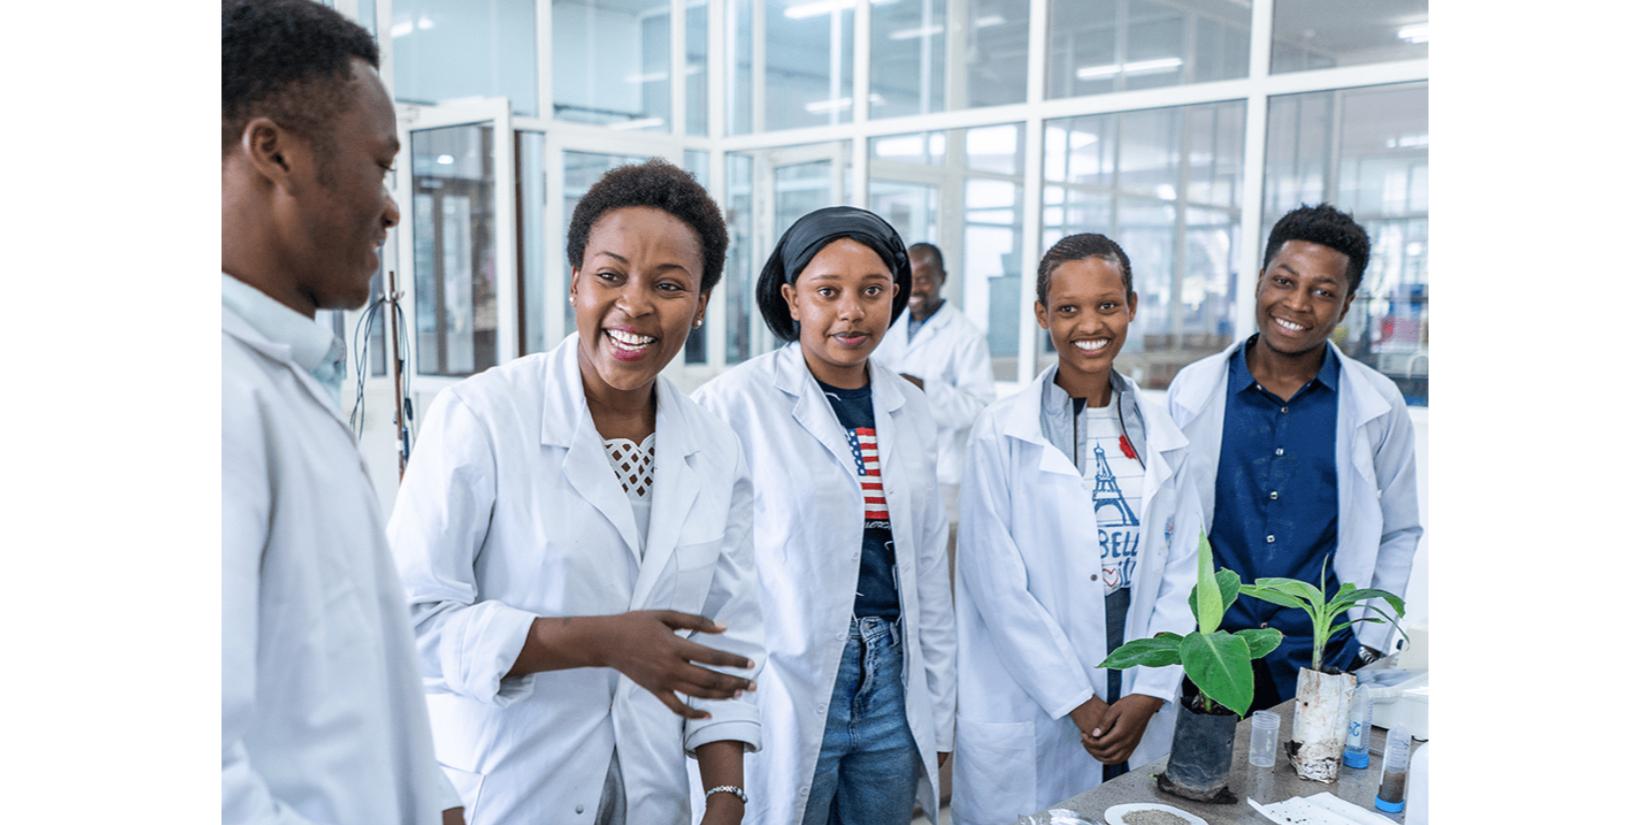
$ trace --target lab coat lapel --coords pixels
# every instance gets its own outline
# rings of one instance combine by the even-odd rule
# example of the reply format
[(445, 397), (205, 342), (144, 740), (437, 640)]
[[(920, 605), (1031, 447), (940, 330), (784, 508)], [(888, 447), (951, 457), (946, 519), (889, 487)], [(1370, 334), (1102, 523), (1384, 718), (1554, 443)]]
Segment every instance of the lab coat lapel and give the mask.
[(1044, 380), (1041, 376), (1014, 397), (1012, 412), (1005, 430), (1007, 435), (1040, 448), (1039, 470), (1046, 473), (1075, 477), (1080, 477), (1081, 473), (1069, 458), (1045, 437), (1042, 431), (1042, 391)]
[[(356, 443), (355, 433), (343, 416), (336, 403), (322, 388), (316, 378), (293, 361), (290, 347), (270, 341), (259, 333), (248, 323), (236, 313), (226, 308), (223, 312), (223, 329), (227, 333), (275, 361), (292, 372), (311, 397), (328, 410), (332, 418), (348, 435), (352, 443)], [(366, 470), (363, 456), (362, 469)]]
[(1365, 484), (1375, 484), (1372, 451), (1369, 446), (1369, 439), (1363, 436), (1363, 428), (1372, 421), (1390, 412), (1393, 406), (1350, 363), (1333, 343), (1327, 344), (1341, 365), (1339, 386), (1340, 392), (1337, 408), (1337, 461), (1350, 463)]
[(845, 432), (819, 385), (807, 368), (802, 356), (799, 345), (793, 342), (781, 350), (777, 365), (776, 387), (797, 399), (792, 411), (793, 418), (835, 457), (839, 466), (858, 484), (857, 468), (850, 453)]
[(605, 518), (623, 539), (632, 556), (639, 566), (641, 555), (634, 514), (614, 475), (606, 455), (602, 437), (596, 430), (586, 404), (577, 358), (577, 344), (573, 335), (559, 346), (554, 358), (546, 360), (550, 366), (545, 377), (544, 398), (544, 416), (541, 425), (541, 444), (566, 448), (561, 469), (570, 486)]
[(685, 523), (697, 497), (701, 483), (688, 458), (699, 451), (696, 438), (687, 426), (682, 406), (687, 401), (661, 376), (655, 383), (658, 404), (655, 444), (655, 480), (651, 494), (652, 502), (650, 527), (639, 575), (632, 598), (631, 609), (640, 609), (648, 604), (648, 597), (674, 555)]
[[(1186, 437), (1168, 418), (1155, 407), (1139, 403), (1139, 409), (1147, 430), (1147, 445), (1146, 468), (1142, 497), (1143, 509), (1148, 511), (1157, 493), (1171, 479), (1185, 457), (1185, 449), (1189, 443)], [(1138, 390), (1131, 385), (1132, 396), (1138, 399)]]

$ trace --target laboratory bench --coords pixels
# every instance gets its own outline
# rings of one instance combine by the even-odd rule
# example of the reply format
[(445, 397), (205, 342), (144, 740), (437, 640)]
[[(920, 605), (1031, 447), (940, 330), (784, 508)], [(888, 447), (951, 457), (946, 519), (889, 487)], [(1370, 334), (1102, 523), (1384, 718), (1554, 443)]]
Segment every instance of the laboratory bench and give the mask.
[(1248, 799), (1265, 804), (1328, 792), (1388, 821), (1404, 822), (1403, 814), (1387, 814), (1374, 811), (1374, 801), (1380, 778), (1387, 731), (1374, 727), (1371, 742), (1369, 767), (1354, 770), (1342, 764), (1337, 782), (1327, 784), (1298, 778), (1284, 751), (1291, 734), (1294, 704), (1292, 699), (1272, 709), (1280, 716), (1276, 759), (1273, 768), (1257, 768), (1248, 763), (1251, 719), (1243, 719), (1237, 726), (1233, 746), (1233, 763), (1227, 786), (1238, 799), (1236, 804), (1201, 803), (1166, 794), (1157, 788), (1156, 776), (1166, 770), (1167, 756), (1053, 806), (1050, 810), (1069, 810), (1097, 825), (1104, 825), (1106, 809), (1125, 803), (1155, 802), (1175, 807), (1201, 817), (1210, 825), (1271, 825), (1271, 821), (1248, 805)]

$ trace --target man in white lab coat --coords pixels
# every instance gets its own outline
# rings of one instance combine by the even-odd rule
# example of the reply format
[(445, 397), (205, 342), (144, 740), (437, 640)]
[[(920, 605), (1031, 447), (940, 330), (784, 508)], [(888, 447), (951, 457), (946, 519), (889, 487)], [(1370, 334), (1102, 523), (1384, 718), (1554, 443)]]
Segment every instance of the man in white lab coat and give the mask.
[(366, 300), (380, 245), (399, 215), (382, 182), (398, 151), (393, 106), (375, 72), (378, 54), (370, 34), (328, 8), (308, 0), (225, 0), (222, 10), (223, 105), (222, 136), (222, 578), (222, 820), (227, 824), (463, 823), (456, 795), (436, 765), (402, 592), (384, 537), (380, 512), (352, 432), (338, 413), (343, 345), (313, 320), (317, 309), (358, 307)]
[(924, 390), (938, 430), (937, 473), (954, 537), (958, 517), (957, 504), (967, 437), (976, 418), (995, 398), (995, 388), (986, 338), (961, 310), (940, 297), (947, 277), (942, 252), (931, 243), (916, 243), (909, 250), (912, 273), (912, 289), (906, 317), (895, 321), (873, 357)]
[[(1281, 218), (1270, 232), (1256, 289), (1256, 335), (1182, 369), (1168, 389), (1168, 408), (1206, 468), (1198, 487), (1216, 565), (1232, 569), (1246, 582), (1262, 577), (1287, 577), (1317, 584), (1327, 565), (1326, 593), (1348, 582), (1404, 595), (1422, 528), (1419, 521), (1413, 424), (1395, 382), (1360, 361), (1345, 357), (1329, 339), (1352, 305), (1370, 256), (1370, 237), (1350, 216), (1327, 204), (1299, 207)], [(1245, 596), (1226, 614), (1225, 630), (1272, 626), (1284, 632), (1284, 644), (1255, 664), (1255, 709), (1265, 708), (1294, 697), (1298, 668), (1312, 664), (1312, 631), (1304, 610), (1282, 608)], [(1387, 652), (1393, 633), (1390, 625), (1359, 621), (1332, 636), (1323, 666), (1347, 671)], [(1377, 615), (1359, 607), (1351, 619)]]

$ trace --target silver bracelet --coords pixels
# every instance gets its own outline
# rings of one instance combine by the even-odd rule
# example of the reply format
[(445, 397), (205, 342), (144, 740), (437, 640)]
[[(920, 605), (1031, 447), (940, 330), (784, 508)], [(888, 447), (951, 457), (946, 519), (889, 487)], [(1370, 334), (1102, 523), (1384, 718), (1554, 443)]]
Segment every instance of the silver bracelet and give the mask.
[(708, 789), (705, 794), (707, 802), (712, 795), (719, 793), (727, 793), (733, 795), (737, 798), (744, 804), (748, 804), (748, 797), (744, 789), (737, 786), (729, 785), (722, 785)]

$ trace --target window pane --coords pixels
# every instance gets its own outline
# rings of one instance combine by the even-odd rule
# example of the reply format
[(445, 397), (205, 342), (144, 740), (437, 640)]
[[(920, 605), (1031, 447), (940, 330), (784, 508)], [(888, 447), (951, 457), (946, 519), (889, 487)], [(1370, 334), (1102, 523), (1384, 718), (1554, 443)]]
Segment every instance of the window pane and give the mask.
[[(579, 201), (606, 172), (623, 165), (645, 162), (646, 157), (566, 151), (564, 155), (562, 232), (560, 249), (565, 250), (568, 229), (575, 209)], [(576, 329), (572, 302), (563, 301), (564, 327), (570, 334)], [(572, 268), (562, 252), (561, 263), (565, 277), (563, 283), (572, 285)]]
[(1362, 0), (1277, 0), (1275, 7), (1270, 70), (1277, 73), (1400, 60), (1421, 59), (1428, 57), (1428, 0), (1388, 0), (1374, 4)]
[[(1026, 101), (1026, 66), (1029, 36), (1029, 2), (1025, 0), (982, 0), (959, 4), (941, 0), (871, 0), (871, 74), (870, 117), (898, 116), (1022, 102)], [(947, 8), (966, 13), (966, 18), (948, 26)]]
[(488, 4), (476, 4), (460, 0), (400, 0), (396, 3), (390, 35), (394, 50), (394, 88), (397, 100), (411, 103), (432, 104), (451, 99), (476, 96), (507, 97), (515, 113), (536, 117), (538, 112), (534, 0), (495, 0)]
[(730, 134), (738, 134), (851, 122), (852, 118), (852, 53), (854, 0), (730, 0), (728, 15), (733, 34), (728, 40), (731, 87), (727, 99)]
[(546, 280), (551, 262), (545, 240), (545, 213), (547, 205), (546, 138), (542, 132), (516, 132), (517, 169), (516, 173), (518, 230), (518, 327), (521, 331), (524, 354), (547, 351), (549, 343), (546, 339)]
[[(387, 374), (388, 366), (385, 351), (388, 333), (390, 307), (387, 302), (380, 306), (369, 322), (370, 331), (367, 324), (362, 324), (362, 333), (367, 339), (368, 357), (372, 377), (381, 377)], [(371, 307), (382, 298), (384, 291), (384, 271), (381, 261), (378, 270), (374, 275), (370, 287), (370, 296), (366, 309), (371, 312)], [(407, 335), (404, 324), (401, 330), (402, 336)], [(358, 341), (352, 339), (351, 347), (357, 346)]]
[(1046, 87), (1048, 98), (1060, 98), (1237, 78), (1248, 76), (1251, 3), (1241, 0), (1050, 0)]
[(833, 142), (746, 152), (730, 152), (727, 156), (727, 208), (730, 239), (729, 261), (725, 276), (729, 310), (727, 357), (729, 366), (772, 349), (776, 342), (754, 306), (755, 277), (771, 253), (780, 235), (801, 216), (825, 206), (847, 203), (846, 188), (852, 174), (848, 141)]
[[(1231, 102), (1050, 120), (1045, 133), (1044, 249), (1069, 233), (1100, 232), (1116, 240), (1128, 254), (1140, 305), (1117, 366), (1144, 386), (1163, 389), (1182, 366), (1225, 347), (1232, 339), (1231, 312), (1239, 226), (1245, 103)], [(1038, 369), (1056, 360), (1046, 335), (1039, 335)]]
[(494, 168), (492, 126), (465, 125), (412, 132), (413, 190), (413, 231), (417, 359), (421, 375), (467, 376), (497, 364), (496, 253), (494, 203)]
[(996, 378), (1007, 381), (1017, 378), (1018, 337), (1022, 311), (1031, 311), (1020, 304), (1020, 266), (1023, 238), (1024, 124), (998, 125), (872, 138), (869, 145), (871, 206), (899, 230), (907, 245), (924, 240), (940, 247), (949, 275), (942, 292), (947, 300), (954, 301), (986, 335)]
[(552, 9), (554, 108), (557, 119), (607, 125), (626, 130), (669, 132), (670, 128), (670, 26), (669, 3), (664, 0), (553, 0)]
[(708, 0), (688, 0), (685, 19), (686, 35), (686, 115), (685, 130), (688, 135), (703, 136), (708, 133)]
[(1270, 100), (1263, 203), (1262, 244), (1276, 220), (1296, 206), (1327, 201), (1352, 214), (1370, 235), (1372, 246), (1370, 260), (1351, 310), (1333, 338), (1346, 354), (1377, 368), (1395, 381), (1410, 404), (1428, 404), (1428, 117), (1426, 84), (1404, 84), (1275, 97)]

